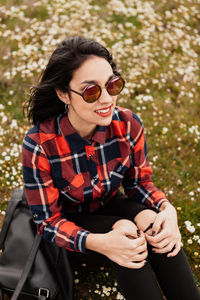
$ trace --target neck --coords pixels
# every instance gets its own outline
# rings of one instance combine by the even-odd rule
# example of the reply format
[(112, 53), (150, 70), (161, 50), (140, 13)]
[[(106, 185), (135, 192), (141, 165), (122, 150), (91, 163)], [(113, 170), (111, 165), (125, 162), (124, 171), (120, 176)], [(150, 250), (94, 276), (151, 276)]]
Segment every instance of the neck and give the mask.
[(68, 111), (68, 118), (72, 126), (81, 137), (87, 140), (89, 140), (93, 135), (96, 129), (96, 126), (98, 125), (87, 124), (89, 123), (85, 124), (87, 123), (84, 124), (84, 121), (81, 125), (81, 129), (79, 124), (77, 125), (75, 120), (71, 117), (70, 113)]

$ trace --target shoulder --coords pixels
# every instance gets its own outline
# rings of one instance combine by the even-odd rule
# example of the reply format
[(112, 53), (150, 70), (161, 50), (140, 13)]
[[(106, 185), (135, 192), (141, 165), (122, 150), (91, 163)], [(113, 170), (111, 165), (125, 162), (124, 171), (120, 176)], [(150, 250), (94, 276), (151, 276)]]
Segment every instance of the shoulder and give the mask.
[(134, 145), (136, 141), (140, 138), (144, 131), (144, 129), (141, 121), (139, 116), (137, 115), (129, 109), (120, 107), (117, 106), (114, 111), (113, 116), (112, 125), (111, 125), (115, 136), (123, 136), (125, 137)]
[(112, 120), (114, 124), (116, 122), (114, 121), (124, 122), (125, 124), (129, 123), (132, 125), (130, 126), (135, 126), (141, 128), (139, 127), (143, 127), (142, 121), (141, 120), (139, 116), (129, 109), (117, 106), (116, 106), (113, 113), (113, 118)]
[(57, 137), (59, 131), (58, 128), (58, 118), (53, 117), (40, 123), (32, 127), (26, 134), (24, 138), (24, 141), (27, 141), (32, 144), (38, 144), (39, 146), (52, 139), (56, 138), (56, 135)]

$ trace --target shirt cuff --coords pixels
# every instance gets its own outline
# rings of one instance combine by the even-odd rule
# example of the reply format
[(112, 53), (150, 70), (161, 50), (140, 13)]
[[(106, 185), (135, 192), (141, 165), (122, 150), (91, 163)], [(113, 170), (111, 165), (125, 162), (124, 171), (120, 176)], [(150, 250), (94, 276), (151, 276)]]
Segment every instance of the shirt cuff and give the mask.
[(161, 199), (160, 198), (159, 202), (158, 202), (156, 207), (159, 209), (160, 209), (161, 205), (165, 202), (170, 202), (165, 198)]
[(82, 229), (77, 233), (76, 242), (76, 250), (80, 252), (86, 253), (85, 245), (86, 239), (88, 235), (89, 233), (90, 235), (90, 232), (83, 229)]

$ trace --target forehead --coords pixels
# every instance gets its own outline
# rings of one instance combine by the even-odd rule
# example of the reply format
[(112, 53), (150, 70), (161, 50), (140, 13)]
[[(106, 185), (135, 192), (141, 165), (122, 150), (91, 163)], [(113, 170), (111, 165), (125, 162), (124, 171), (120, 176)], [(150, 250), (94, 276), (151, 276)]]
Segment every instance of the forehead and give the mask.
[(81, 82), (85, 80), (87, 80), (106, 81), (113, 73), (112, 67), (111, 66), (105, 58), (94, 56), (90, 56), (74, 73), (72, 80), (72, 81)]

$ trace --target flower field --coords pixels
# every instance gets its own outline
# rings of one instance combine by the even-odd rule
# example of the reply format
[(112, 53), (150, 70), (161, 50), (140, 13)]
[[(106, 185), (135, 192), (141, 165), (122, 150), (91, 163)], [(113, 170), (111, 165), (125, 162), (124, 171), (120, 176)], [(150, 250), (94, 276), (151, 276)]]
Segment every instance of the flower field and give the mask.
[[(192, 267), (197, 283), (200, 287), (200, 0), (56, 0), (0, 0), (0, 160), (0, 215), (1, 223), (5, 213), (6, 205), (13, 188), (23, 186), (21, 156), (21, 145), (23, 137), (30, 126), (23, 115), (23, 104), (29, 96), (29, 90), (31, 86), (37, 83), (51, 53), (62, 40), (71, 36), (78, 35), (92, 38), (108, 47), (112, 53), (126, 82), (126, 86), (119, 98), (118, 104), (129, 108), (139, 115), (144, 124), (148, 149), (148, 155), (154, 171), (153, 180), (156, 186), (165, 192), (169, 200), (173, 203), (177, 210), (184, 248)], [(85, 274), (84, 265), (80, 270), (75, 270), (75, 282), (77, 299), (124, 299), (118, 291), (111, 270), (102, 267), (95, 273)]]

